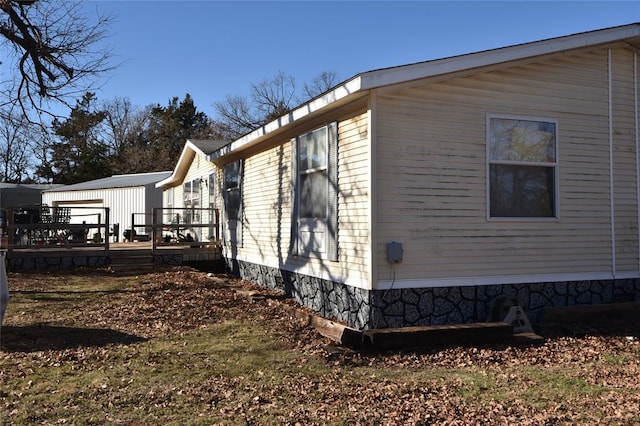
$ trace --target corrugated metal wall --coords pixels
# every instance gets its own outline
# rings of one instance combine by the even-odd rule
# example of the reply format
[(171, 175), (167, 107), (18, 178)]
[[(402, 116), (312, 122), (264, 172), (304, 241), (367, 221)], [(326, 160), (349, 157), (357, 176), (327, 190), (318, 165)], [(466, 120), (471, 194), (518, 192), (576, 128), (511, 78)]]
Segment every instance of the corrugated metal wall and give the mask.
[[(110, 225), (119, 224), (120, 230), (119, 240), (122, 240), (122, 230), (131, 227), (132, 213), (136, 213), (135, 221), (142, 224), (151, 225), (152, 221), (151, 215), (153, 207), (161, 207), (162, 191), (151, 186), (149, 187), (118, 188), (78, 191), (66, 191), (44, 192), (42, 198), (42, 202), (51, 206), (62, 205), (72, 205), (78, 207), (83, 206), (96, 207), (98, 203), (110, 209)], [(147, 233), (151, 231), (143, 226), (136, 229), (137, 233)], [(155, 206), (151, 200), (157, 200)], [(82, 221), (75, 217), (75, 222)]]

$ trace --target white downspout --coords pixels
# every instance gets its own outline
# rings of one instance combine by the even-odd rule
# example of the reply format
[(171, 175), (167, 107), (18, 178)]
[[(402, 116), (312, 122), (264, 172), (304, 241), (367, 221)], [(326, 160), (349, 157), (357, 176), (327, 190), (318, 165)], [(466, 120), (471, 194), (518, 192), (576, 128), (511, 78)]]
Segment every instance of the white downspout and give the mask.
[(609, 153), (610, 191), (610, 213), (611, 235), (611, 244), (612, 274), (614, 280), (616, 277), (616, 248), (615, 225), (615, 206), (614, 187), (613, 144), (613, 97), (612, 93), (613, 87), (612, 64), (612, 53), (611, 49), (608, 49), (608, 110), (609, 118), (608, 122), (609, 128)]
[(377, 244), (377, 226), (378, 222), (377, 207), (377, 182), (376, 178), (377, 172), (377, 108), (377, 89), (370, 90), (368, 120), (367, 127), (368, 125), (369, 165), (369, 207), (369, 239), (368, 244), (370, 252), (369, 255), (369, 287), (371, 290), (376, 289), (378, 285)]

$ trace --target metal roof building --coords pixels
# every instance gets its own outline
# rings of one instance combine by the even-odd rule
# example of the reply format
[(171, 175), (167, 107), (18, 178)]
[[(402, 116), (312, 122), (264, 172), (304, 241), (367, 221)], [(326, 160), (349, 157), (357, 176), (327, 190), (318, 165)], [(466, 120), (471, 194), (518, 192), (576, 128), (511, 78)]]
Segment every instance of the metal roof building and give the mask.
[(72, 223), (93, 222), (97, 214), (104, 212), (104, 208), (109, 208), (109, 222), (111, 226), (117, 225), (120, 231), (117, 237), (122, 239), (122, 231), (131, 227), (132, 215), (135, 215), (135, 224), (142, 225), (136, 228), (136, 233), (146, 233), (145, 226), (151, 225), (153, 208), (162, 206), (162, 190), (156, 188), (156, 183), (171, 175), (170, 171), (148, 173), (120, 175), (65, 186), (42, 192), (42, 203), (56, 207), (68, 207), (72, 209)]

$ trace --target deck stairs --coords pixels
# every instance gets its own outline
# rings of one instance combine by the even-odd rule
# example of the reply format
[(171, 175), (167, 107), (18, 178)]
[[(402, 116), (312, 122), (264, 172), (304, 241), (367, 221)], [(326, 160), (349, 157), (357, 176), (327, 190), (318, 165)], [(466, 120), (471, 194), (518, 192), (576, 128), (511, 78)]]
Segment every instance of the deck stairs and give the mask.
[(110, 258), (110, 267), (114, 274), (119, 275), (135, 275), (152, 272), (154, 269), (154, 265), (153, 256), (150, 250), (112, 250), (109, 252)]

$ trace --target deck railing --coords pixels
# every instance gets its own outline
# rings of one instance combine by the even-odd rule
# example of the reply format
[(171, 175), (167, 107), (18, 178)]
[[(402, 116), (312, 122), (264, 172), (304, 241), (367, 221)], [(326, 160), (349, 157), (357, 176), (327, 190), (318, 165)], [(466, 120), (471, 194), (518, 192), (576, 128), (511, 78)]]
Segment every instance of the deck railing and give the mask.
[[(83, 207), (51, 207), (42, 205), (12, 208), (2, 211), (2, 237), (0, 248), (10, 251), (17, 249), (32, 249), (85, 247), (105, 249), (105, 256), (109, 256), (109, 246), (111, 237), (117, 243), (122, 236), (117, 234), (123, 230), (132, 233), (135, 237), (126, 239), (130, 241), (150, 241), (154, 253), (158, 248), (175, 246), (180, 247), (202, 247), (219, 245), (220, 239), (219, 210), (211, 208), (154, 208), (152, 213), (133, 213), (130, 227), (122, 228), (117, 224), (110, 225), (109, 208)], [(153, 217), (149, 226), (148, 215)], [(145, 223), (141, 223), (141, 215)]]
[(109, 245), (109, 237), (114, 231), (110, 228), (109, 215), (109, 208), (81, 207), (61, 207), (41, 205), (8, 208), (3, 213), (2, 236), (2, 247), (10, 251), (14, 249), (35, 248), (84, 247), (103, 248), (108, 255)]
[(151, 237), (153, 250), (155, 252), (157, 248), (167, 246), (183, 246), (200, 247), (210, 244), (218, 244), (220, 240), (219, 210), (212, 208), (165, 208), (153, 208), (152, 233)]

